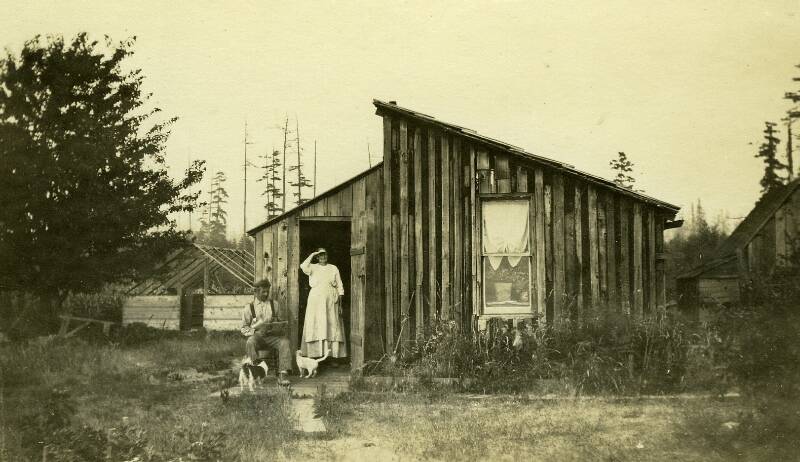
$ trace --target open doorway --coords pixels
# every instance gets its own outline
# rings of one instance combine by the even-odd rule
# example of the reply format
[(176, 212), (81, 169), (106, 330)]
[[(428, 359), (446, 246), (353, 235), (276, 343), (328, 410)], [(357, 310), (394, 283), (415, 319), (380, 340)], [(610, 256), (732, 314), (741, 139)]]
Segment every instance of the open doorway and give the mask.
[[(348, 349), (348, 357), (332, 361), (350, 365), (350, 336), (351, 264), (350, 260), (351, 226), (349, 220), (314, 220), (313, 218), (300, 220), (300, 259), (301, 263), (311, 252), (322, 246), (327, 250), (329, 263), (335, 265), (339, 270), (344, 287), (345, 294), (343, 298), (342, 314), (345, 331), (345, 339)], [(299, 289), (300, 301), (298, 321), (298, 342), (302, 341), (302, 335), (308, 296), (310, 291), (309, 278), (300, 269), (299, 280)]]

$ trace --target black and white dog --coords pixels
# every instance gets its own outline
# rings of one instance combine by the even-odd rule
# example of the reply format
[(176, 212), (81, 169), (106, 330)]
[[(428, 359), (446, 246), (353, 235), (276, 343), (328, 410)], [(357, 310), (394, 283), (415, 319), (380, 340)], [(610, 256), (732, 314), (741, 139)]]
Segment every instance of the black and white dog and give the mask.
[(254, 387), (256, 383), (262, 383), (267, 376), (269, 368), (266, 362), (262, 361), (257, 365), (252, 364), (249, 358), (245, 358), (242, 362), (239, 377), (239, 381), (240, 389), (243, 390), (246, 383), (251, 392), (254, 391)]

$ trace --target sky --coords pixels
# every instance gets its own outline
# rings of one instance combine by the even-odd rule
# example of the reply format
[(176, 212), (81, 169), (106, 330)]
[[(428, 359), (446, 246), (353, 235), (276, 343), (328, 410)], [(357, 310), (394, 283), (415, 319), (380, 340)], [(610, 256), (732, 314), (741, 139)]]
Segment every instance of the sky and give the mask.
[[(381, 158), (381, 126), (371, 99), (396, 100), (399, 104), (610, 179), (609, 161), (623, 150), (635, 164), (636, 185), (647, 194), (686, 208), (699, 199), (711, 217), (724, 209), (732, 219), (746, 215), (760, 194), (761, 162), (754, 157), (765, 120), (778, 121), (789, 106), (782, 94), (800, 87), (793, 79), (800, 71), (800, 1), (733, 2), (729, 1), (489, 2), (298, 2), (16, 1), (0, 0), (0, 45), (14, 52), (36, 34), (61, 34), (68, 38), (84, 30), (97, 39), (137, 37), (130, 66), (141, 69), (154, 104), (178, 118), (167, 145), (167, 164), (177, 178), (191, 159), (205, 159), (210, 175), (219, 170), (227, 173), (229, 235), (238, 235), (243, 228), (244, 123), (249, 124), (249, 159), (282, 146), (282, 132), (276, 128), (287, 117), (299, 126), (305, 164), (313, 165), (314, 140), (317, 145), (317, 190), (318, 194), (367, 169)], [(247, 227), (252, 227), (266, 218), (256, 170), (248, 168)], [(188, 228), (189, 216), (178, 216), (179, 227)]]

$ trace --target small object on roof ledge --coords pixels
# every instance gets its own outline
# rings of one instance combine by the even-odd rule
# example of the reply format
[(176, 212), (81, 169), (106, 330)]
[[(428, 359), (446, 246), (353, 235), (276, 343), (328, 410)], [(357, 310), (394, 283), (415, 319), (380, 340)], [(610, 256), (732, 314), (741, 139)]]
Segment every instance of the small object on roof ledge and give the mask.
[(389, 101), (389, 104), (397, 106), (395, 105), (397, 105), (397, 101), (393, 100)]
[(664, 229), (669, 229), (678, 228), (680, 227), (684, 224), (684, 220), (675, 220), (673, 221), (666, 221), (664, 227)]

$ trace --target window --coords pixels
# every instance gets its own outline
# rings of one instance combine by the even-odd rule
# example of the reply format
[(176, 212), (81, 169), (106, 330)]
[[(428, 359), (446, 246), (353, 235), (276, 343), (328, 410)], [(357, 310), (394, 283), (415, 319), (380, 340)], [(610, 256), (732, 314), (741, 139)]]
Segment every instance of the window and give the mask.
[(519, 314), (532, 312), (531, 293), (531, 280), (530, 215), (530, 199), (497, 199), (482, 201), (482, 255), (483, 277), (483, 313), (488, 314)]

